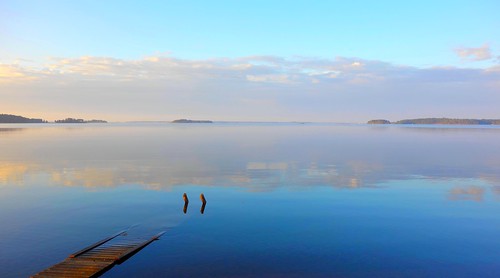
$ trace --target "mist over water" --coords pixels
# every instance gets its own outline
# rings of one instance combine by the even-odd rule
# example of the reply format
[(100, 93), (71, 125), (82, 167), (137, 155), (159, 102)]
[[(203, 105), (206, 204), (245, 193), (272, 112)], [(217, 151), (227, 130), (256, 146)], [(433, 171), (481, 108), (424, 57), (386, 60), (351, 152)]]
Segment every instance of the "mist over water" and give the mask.
[[(467, 126), (387, 126), (312, 124), (255, 124), (217, 123), (204, 124), (0, 125), (0, 266), (0, 277), (28, 276), (62, 260), (75, 251), (127, 227), (136, 233), (154, 233), (167, 230), (165, 235), (124, 263), (107, 272), (104, 277), (186, 276), (245, 277), (311, 277), (408, 276), (461, 277), (468, 276), (497, 277), (500, 273), (500, 243), (497, 239), (500, 226), (500, 128)], [(184, 214), (183, 192), (188, 194), (190, 202)], [(201, 192), (208, 201), (201, 214)]]

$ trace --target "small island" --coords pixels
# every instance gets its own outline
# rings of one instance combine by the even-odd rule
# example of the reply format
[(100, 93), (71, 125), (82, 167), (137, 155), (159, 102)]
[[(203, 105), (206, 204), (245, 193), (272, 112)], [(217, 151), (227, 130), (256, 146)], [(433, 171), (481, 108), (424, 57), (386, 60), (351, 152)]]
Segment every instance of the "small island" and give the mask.
[(47, 121), (42, 119), (30, 118), (23, 117), (21, 116), (6, 114), (0, 114), (0, 123), (47, 123)]
[(371, 120), (366, 123), (368, 124), (391, 124), (391, 122), (387, 120), (381, 119), (377, 119), (375, 120)]
[(94, 120), (96, 119), (91, 120), (77, 119), (71, 118), (67, 118), (63, 120), (56, 120), (55, 123), (107, 123), (107, 121), (101, 120)]
[(464, 119), (442, 118), (420, 118), (416, 119), (408, 119), (400, 120), (395, 122), (391, 122), (387, 120), (380, 119), (367, 121), (367, 124), (397, 124), (410, 125), (414, 124), (427, 125), (435, 125), (433, 124), (440, 125), (500, 125), (500, 119)]
[(180, 119), (172, 121), (172, 123), (213, 123), (212, 121), (208, 120), (197, 120), (183, 119)]

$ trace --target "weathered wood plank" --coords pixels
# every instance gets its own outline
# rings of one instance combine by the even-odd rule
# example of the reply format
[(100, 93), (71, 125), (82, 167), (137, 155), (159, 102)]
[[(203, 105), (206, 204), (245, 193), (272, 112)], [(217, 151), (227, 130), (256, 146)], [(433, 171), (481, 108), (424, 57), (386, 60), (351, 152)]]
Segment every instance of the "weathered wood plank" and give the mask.
[(122, 260), (126, 258), (130, 255), (133, 254), (146, 246), (152, 242), (156, 240), (164, 234), (165, 232), (163, 231), (154, 236), (148, 240), (141, 244), (140, 244), (131, 250), (127, 252), (120, 256), (117, 260)]
[(136, 238), (129, 240), (119, 240), (114, 238), (125, 233), (125, 230), (114, 235), (104, 239), (70, 255), (67, 259), (40, 272), (32, 276), (37, 278), (46, 277), (75, 277), (79, 278), (88, 277), (97, 277), (113, 267), (115, 265), (124, 261), (129, 257), (133, 255), (165, 233), (164, 231), (146, 240), (141, 240)]
[(73, 257), (72, 258), (77, 256), (103, 244), (121, 235), (127, 231), (125, 230), (123, 230), (109, 237), (104, 239), (77, 252), (70, 255), (69, 257)]

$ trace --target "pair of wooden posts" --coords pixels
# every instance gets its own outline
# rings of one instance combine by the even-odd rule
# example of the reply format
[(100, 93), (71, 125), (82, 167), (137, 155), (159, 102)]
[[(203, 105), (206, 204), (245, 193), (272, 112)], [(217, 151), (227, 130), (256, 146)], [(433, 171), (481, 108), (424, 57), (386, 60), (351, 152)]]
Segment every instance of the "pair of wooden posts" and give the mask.
[[(201, 193), (200, 196), (200, 200), (202, 201), (202, 205), (200, 210), (201, 214), (204, 214), (205, 207), (206, 205), (206, 201), (205, 197), (203, 193)], [(189, 201), (188, 197), (186, 193), (183, 194), (183, 199), (185, 203), (184, 206), (183, 211), (185, 215), (187, 213), (187, 209), (188, 207)]]

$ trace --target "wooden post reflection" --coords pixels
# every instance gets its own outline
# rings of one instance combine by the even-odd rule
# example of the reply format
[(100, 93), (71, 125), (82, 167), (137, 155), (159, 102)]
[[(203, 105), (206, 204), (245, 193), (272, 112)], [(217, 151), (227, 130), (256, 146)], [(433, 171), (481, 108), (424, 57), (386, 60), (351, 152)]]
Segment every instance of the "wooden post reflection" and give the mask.
[(189, 205), (189, 200), (186, 193), (183, 194), (183, 199), (185, 203), (184, 204), (183, 211), (185, 215), (187, 213), (188, 203)]

